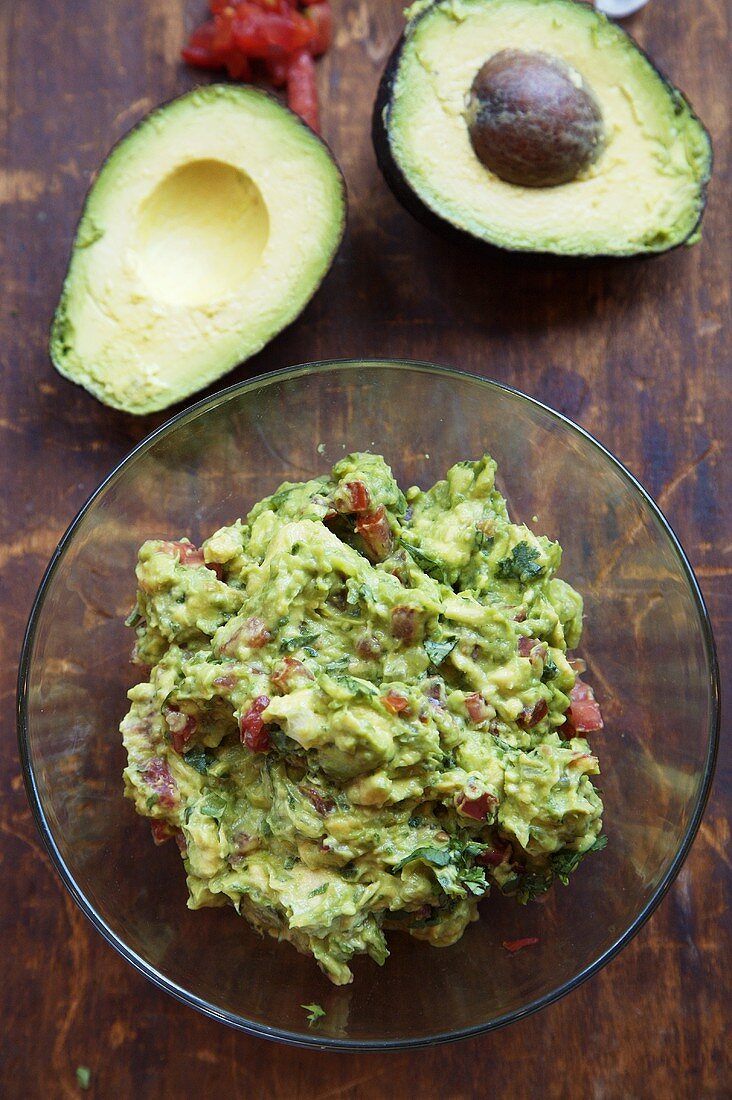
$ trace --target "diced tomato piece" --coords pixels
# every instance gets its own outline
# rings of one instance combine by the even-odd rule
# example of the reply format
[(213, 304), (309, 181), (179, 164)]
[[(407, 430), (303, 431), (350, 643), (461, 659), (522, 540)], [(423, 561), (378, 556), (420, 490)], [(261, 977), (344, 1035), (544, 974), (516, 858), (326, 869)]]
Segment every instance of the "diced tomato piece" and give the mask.
[(475, 862), (484, 866), (495, 867), (506, 861), (510, 857), (511, 851), (510, 845), (497, 839), (492, 842), (492, 845), (479, 855), (475, 857)]
[(400, 606), (393, 609), (391, 613), (391, 628), (393, 637), (410, 644), (416, 640), (420, 624), (420, 614), (417, 608), (405, 606)]
[(213, 686), (227, 690), (233, 689), (236, 683), (235, 677), (231, 674), (224, 674), (217, 677), (212, 681)]
[[(319, 116), (317, 92), (314, 63), (311, 54), (305, 49), (301, 49), (294, 57), (288, 69), (287, 94), (288, 105), (292, 111), (299, 115), (306, 124), (319, 134)], [(365, 541), (369, 542), (363, 532), (359, 532)], [(383, 506), (380, 507), (383, 517)]]
[[(264, 68), (268, 81), (276, 88), (285, 87), (288, 79), (288, 63), (287, 59), (279, 58), (268, 58), (263, 61)], [(333, 511), (326, 514), (325, 518), (332, 518), (337, 514)]]
[(514, 954), (527, 947), (535, 945), (539, 943), (539, 937), (525, 937), (523, 938), (511, 941), (503, 941), (502, 946), (509, 954)]
[(313, 32), (308, 47), (309, 51), (314, 58), (320, 56), (328, 50), (332, 42), (332, 34), (333, 24), (330, 3), (323, 2), (306, 6), (303, 13), (305, 17), (313, 26)]
[(282, 690), (287, 690), (297, 678), (302, 679), (313, 680), (314, 677), (311, 671), (299, 660), (290, 656), (286, 656), (281, 664), (271, 675), (271, 680), (273, 684)]
[(260, 847), (261, 842), (259, 836), (249, 834), (243, 831), (238, 831), (232, 838), (234, 846), (234, 856), (243, 857)]
[(518, 717), (517, 722), (522, 728), (527, 729), (534, 727), (545, 717), (548, 712), (548, 706), (546, 700), (540, 699), (530, 708), (525, 708)]
[(410, 708), (410, 704), (408, 699), (396, 691), (390, 690), (386, 695), (381, 697), (381, 700), (384, 705), (391, 713), (396, 714), (407, 712)]
[(252, 616), (239, 626), (221, 646), (219, 651), (224, 655), (234, 654), (240, 646), (246, 646), (253, 649), (263, 648), (273, 637), (262, 620), (256, 616)]
[(486, 720), (489, 716), (490, 712), (486, 701), (480, 693), (475, 692), (468, 695), (465, 700), (465, 704), (471, 721), (478, 723)]
[(166, 705), (164, 709), (164, 715), (173, 747), (178, 754), (182, 754), (192, 738), (197, 728), (197, 721), (195, 717), (182, 711), (175, 705)]
[(301, 789), (311, 802), (314, 807), (319, 814), (324, 815), (335, 809), (335, 801), (328, 796), (324, 796), (319, 792), (313, 788), (307, 787), (302, 787)]
[(566, 713), (565, 728), (581, 733), (593, 732), (602, 729), (604, 725), (599, 704), (595, 699), (593, 689), (578, 677), (570, 693), (570, 706)]
[(231, 5), (227, 5), (214, 15), (214, 30), (212, 38), (212, 50), (225, 61), (234, 44), (233, 33), (233, 22), (235, 14), (235, 10)]
[(518, 640), (518, 652), (520, 656), (525, 657), (529, 656), (535, 643), (535, 639), (521, 635)]
[(224, 62), (214, 45), (216, 30), (214, 20), (212, 19), (202, 24), (191, 33), (187, 44), (182, 51), (182, 58), (189, 64), (204, 68), (224, 68)]
[(272, 636), (261, 619), (255, 616), (251, 616), (243, 625), (241, 636), (241, 640), (247, 645), (252, 648), (261, 648), (268, 644), (271, 640)]
[(165, 821), (158, 819), (153, 819), (151, 822), (151, 831), (155, 845), (160, 845), (171, 839), (178, 834), (179, 830)]
[(239, 718), (240, 740), (253, 752), (267, 752), (271, 747), (269, 733), (261, 716), (271, 702), (267, 696), (259, 696), (253, 702), (245, 714)]
[(355, 513), (362, 513), (368, 511), (370, 504), (370, 495), (364, 483), (358, 480), (346, 484), (346, 488), (350, 496), (351, 508), (350, 510)]
[(380, 561), (387, 557), (392, 550), (393, 542), (392, 535), (383, 505), (379, 505), (373, 512), (361, 515), (355, 524), (355, 531), (363, 540), (369, 553), (373, 560)]
[(181, 565), (200, 565), (204, 564), (203, 552), (192, 544), (184, 541), (163, 541), (159, 547), (160, 552), (172, 555), (177, 554)]
[(357, 639), (355, 648), (357, 653), (362, 659), (371, 660), (378, 658), (382, 651), (382, 646), (378, 639), (372, 635), (362, 635)]
[(238, 5), (232, 20), (232, 32), (233, 44), (248, 58), (264, 58), (294, 54), (308, 45), (314, 36), (315, 29), (309, 20), (295, 10), (289, 7), (279, 11), (273, 9), (265, 10), (250, 2), (243, 2)]
[(178, 790), (176, 782), (171, 772), (167, 761), (159, 757), (154, 757), (149, 760), (140, 771), (141, 778), (156, 796), (158, 804), (164, 808), (174, 808), (178, 802)]
[(477, 821), (483, 821), (489, 816), (498, 804), (498, 799), (489, 792), (479, 793), (477, 797), (472, 797), (469, 790), (459, 791), (455, 798), (455, 804), (458, 812)]

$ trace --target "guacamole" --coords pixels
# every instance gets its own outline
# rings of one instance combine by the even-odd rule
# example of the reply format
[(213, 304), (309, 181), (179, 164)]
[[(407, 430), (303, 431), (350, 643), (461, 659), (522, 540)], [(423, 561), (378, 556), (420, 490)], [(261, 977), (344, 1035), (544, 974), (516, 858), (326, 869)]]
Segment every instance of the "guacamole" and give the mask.
[(388, 955), (385, 931), (398, 928), (439, 947), (456, 942), (492, 888), (525, 903), (571, 873), (586, 853), (601, 846), (602, 801), (589, 778), (600, 770), (584, 736), (603, 724), (591, 688), (579, 678), (583, 664), (566, 656), (580, 640), (583, 599), (557, 575), (561, 546), (510, 520), (491, 457), (458, 463), (431, 489), (401, 491), (383, 457), (359, 452), (345, 457), (327, 474), (304, 483), (287, 483), (255, 505), (247, 517), (215, 532), (199, 549), (188, 541), (148, 541), (139, 550), (137, 604), (128, 621), (136, 630), (135, 660), (150, 673), (128, 693), (132, 706), (120, 726), (129, 760), (124, 775), (126, 794), (151, 822), (156, 842), (175, 837), (183, 857), (191, 909), (230, 904), (256, 928), (311, 954), (334, 984), (351, 982), (350, 959), (365, 952), (381, 965)]

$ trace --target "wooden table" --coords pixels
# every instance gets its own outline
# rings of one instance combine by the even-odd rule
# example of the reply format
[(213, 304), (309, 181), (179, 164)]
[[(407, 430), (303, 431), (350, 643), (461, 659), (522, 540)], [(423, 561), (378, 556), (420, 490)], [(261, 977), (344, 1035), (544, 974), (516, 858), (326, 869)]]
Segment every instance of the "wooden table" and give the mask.
[[(713, 796), (692, 852), (668, 897), (629, 947), (598, 976), (558, 1004), (499, 1033), (417, 1053), (329, 1055), (278, 1046), (228, 1030), (167, 997), (139, 976), (90, 928), (50, 866), (26, 803), (15, 745), (13, 709), (17, 655), (34, 592), (58, 538), (96, 484), (138, 440), (166, 417), (137, 419), (108, 410), (51, 370), (46, 334), (65, 268), (71, 236), (89, 179), (114, 141), (151, 107), (192, 86), (195, 76), (177, 61), (184, 34), (203, 13), (203, 0), (26, 0), (0, 9), (0, 207), (3, 272), (0, 323), (0, 443), (5, 483), (0, 544), (2, 752), (0, 931), (4, 948), (0, 1090), (5, 1097), (79, 1096), (76, 1066), (90, 1067), (90, 1096), (147, 1098), (200, 1096), (360, 1098), (383, 1097), (711, 1098), (729, 1095), (730, 858), (728, 846), (732, 751), (723, 743)], [(711, 611), (721, 656), (729, 674), (730, 612), (730, 461), (724, 451), (730, 420), (729, 273), (724, 245), (725, 22), (719, 0), (652, 4), (632, 22), (639, 41), (683, 86), (715, 136), (717, 168), (701, 245), (646, 262), (517, 262), (438, 241), (400, 210), (378, 175), (369, 138), (369, 108), (381, 67), (401, 26), (400, 0), (336, 0), (337, 46), (320, 66), (325, 132), (349, 182), (349, 234), (329, 278), (300, 321), (225, 381), (230, 382), (295, 362), (351, 355), (423, 358), (457, 366), (515, 385), (577, 419), (616, 453), (660, 502), (690, 556)]]

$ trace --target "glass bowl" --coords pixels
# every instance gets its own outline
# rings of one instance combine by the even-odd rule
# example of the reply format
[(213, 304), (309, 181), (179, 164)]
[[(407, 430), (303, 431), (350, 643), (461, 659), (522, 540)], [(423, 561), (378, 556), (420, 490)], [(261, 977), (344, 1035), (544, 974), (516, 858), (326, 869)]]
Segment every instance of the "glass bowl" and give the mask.
[[(101, 485), (68, 529), (50, 563), (32, 611), (22, 655), (19, 689), (19, 737), (27, 789), (37, 822), (61, 878), (92, 923), (126, 959), (160, 987), (211, 1016), (254, 1034), (306, 1045), (349, 1048), (416, 1046), (493, 1029), (548, 1004), (593, 974), (631, 938), (655, 907), (681, 866), (698, 827), (713, 773), (718, 721), (718, 678), (709, 621), (693, 572), (665, 518), (633, 477), (584, 430), (525, 395), (486, 380), (421, 363), (350, 361), (308, 365), (254, 379), (216, 394), (178, 415), (143, 441)], [(230, 908), (189, 912), (183, 871), (175, 844), (153, 848), (148, 825), (122, 796), (123, 751), (117, 729), (135, 673), (128, 661), (132, 634), (123, 621), (134, 601), (136, 551), (143, 539), (190, 537), (196, 544), (225, 522), (231, 522), (282, 481), (311, 478), (351, 450), (370, 450), (385, 455), (402, 485), (429, 485), (456, 461), (490, 452), (499, 464), (500, 484), (515, 520), (529, 522), (564, 546), (562, 575), (584, 593), (586, 620), (582, 648), (604, 709), (605, 730), (591, 739), (601, 762), (607, 848), (584, 863), (567, 888), (557, 885), (542, 905), (493, 896), (481, 904), (482, 916), (454, 947), (436, 949), (395, 932), (389, 934), (391, 956), (382, 969), (366, 958), (355, 959), (353, 985), (337, 988), (289, 945), (261, 938)], [(327, 1016), (311, 1031), (302, 1004), (321, 1003)], [(539, 944), (510, 956), (501, 942), (538, 936)]]

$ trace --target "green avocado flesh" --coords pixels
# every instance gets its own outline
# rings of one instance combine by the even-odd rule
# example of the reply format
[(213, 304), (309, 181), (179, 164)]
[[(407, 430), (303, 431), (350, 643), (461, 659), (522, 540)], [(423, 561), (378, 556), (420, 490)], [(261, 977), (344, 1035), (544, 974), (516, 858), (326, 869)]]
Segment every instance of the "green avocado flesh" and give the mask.
[(330, 266), (345, 229), (345, 195), (342, 175), (324, 143), (296, 117), (270, 96), (252, 87), (211, 85), (196, 90), (156, 110), (115, 147), (90, 190), (74, 242), (69, 269), (52, 327), (50, 353), (58, 371), (112, 407), (139, 414), (161, 409), (207, 385), (256, 352), (302, 311)]
[[(696, 241), (711, 167), (711, 146), (708, 134), (681, 93), (663, 78), (630, 37), (590, 5), (569, 0), (437, 0), (412, 5), (405, 34), (389, 74), (381, 125), (398, 191), (407, 189), (433, 215), (482, 240), (512, 250), (574, 255), (628, 255), (662, 252), (681, 243)], [(472, 118), (471, 89), (479, 71), (493, 57), (518, 50), (565, 67), (578, 89), (585, 88), (601, 112), (602, 146), (576, 173), (568, 172), (558, 186), (524, 186), (492, 172), (488, 134), (480, 158), (471, 140)], [(499, 93), (492, 105), (503, 138), (506, 127), (515, 126), (519, 153), (523, 152), (522, 128), (528, 149), (542, 145), (536, 131), (545, 126), (547, 158), (559, 141), (560, 124), (552, 118), (553, 100), (542, 110), (522, 116), (520, 102), (511, 116)], [(530, 161), (522, 165), (528, 182), (533, 182)], [(505, 150), (497, 150), (496, 162), (501, 163)]]
[(403, 495), (382, 457), (358, 452), (336, 463), (331, 473), (301, 484), (285, 483), (241, 520), (216, 532), (198, 549), (188, 542), (147, 541), (139, 550), (137, 604), (128, 622), (136, 628), (136, 661), (150, 669), (148, 680), (130, 689), (131, 708), (120, 726), (129, 761), (124, 773), (126, 794), (152, 823), (157, 842), (176, 835), (186, 870), (190, 909), (231, 903), (255, 928), (312, 955), (334, 984), (351, 982), (351, 957), (365, 952), (381, 965), (388, 955), (385, 930), (401, 929), (436, 946), (452, 945), (478, 915), (478, 903), (492, 888), (526, 902), (568, 876), (586, 852), (603, 847), (600, 798), (589, 777), (600, 769), (582, 733), (602, 727), (598, 706), (566, 655), (580, 640), (583, 598), (557, 575), (561, 546), (510, 521), (490, 457), (457, 464), (429, 491), (413, 488)]

